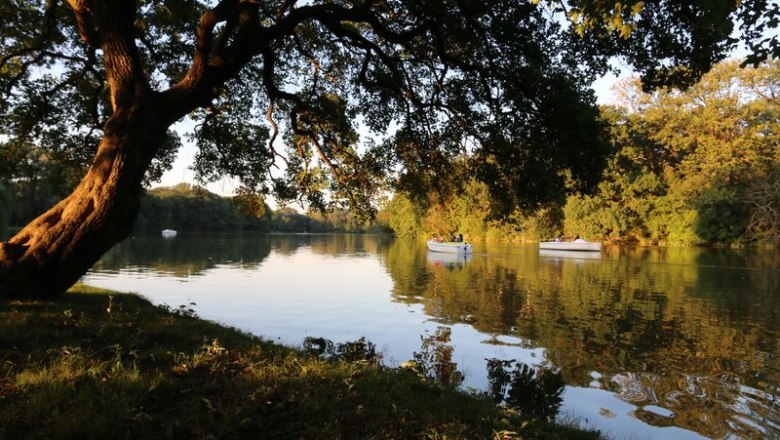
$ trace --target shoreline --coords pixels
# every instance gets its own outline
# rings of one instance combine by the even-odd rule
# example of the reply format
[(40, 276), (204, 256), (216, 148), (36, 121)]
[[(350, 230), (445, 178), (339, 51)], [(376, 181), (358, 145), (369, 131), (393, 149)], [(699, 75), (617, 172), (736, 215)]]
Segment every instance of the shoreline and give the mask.
[(293, 348), (282, 346), (222, 325), (201, 319), (184, 306), (177, 308), (155, 306), (141, 296), (78, 285), (58, 301), (13, 301), (0, 303), (1, 372), (0, 381), (0, 438), (104, 438), (108, 436), (120, 438), (469, 438), (562, 438), (601, 439), (600, 433), (537, 420), (525, 420), (517, 412), (495, 404), (485, 396), (460, 391), (426, 379), (409, 370), (384, 367), (360, 358), (328, 360)]

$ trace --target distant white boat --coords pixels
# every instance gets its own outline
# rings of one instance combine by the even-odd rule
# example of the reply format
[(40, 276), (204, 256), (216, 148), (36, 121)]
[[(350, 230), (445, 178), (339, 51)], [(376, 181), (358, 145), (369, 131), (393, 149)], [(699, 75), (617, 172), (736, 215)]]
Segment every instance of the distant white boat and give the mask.
[(589, 242), (582, 239), (578, 239), (571, 242), (556, 241), (540, 242), (539, 245), (540, 250), (574, 251), (592, 251), (597, 252), (601, 250), (602, 246), (601, 242)]
[(439, 242), (432, 240), (427, 240), (427, 246), (429, 250), (434, 252), (451, 253), (461, 253), (468, 254), (472, 252), (472, 245), (468, 243), (464, 242)]
[(169, 229), (166, 229), (162, 230), (162, 237), (167, 238), (171, 238), (176, 237), (177, 233), (177, 231), (175, 230)]

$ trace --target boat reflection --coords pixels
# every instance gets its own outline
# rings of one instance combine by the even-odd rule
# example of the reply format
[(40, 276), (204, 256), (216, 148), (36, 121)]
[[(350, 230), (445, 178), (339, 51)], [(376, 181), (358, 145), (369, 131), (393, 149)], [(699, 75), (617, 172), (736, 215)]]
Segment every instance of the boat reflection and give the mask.
[(427, 262), (432, 265), (437, 266), (442, 266), (450, 268), (457, 267), (461, 267), (466, 263), (472, 260), (472, 253), (448, 253), (427, 251)]
[(601, 252), (585, 251), (552, 250), (540, 249), (539, 252), (539, 256), (548, 259), (564, 259), (587, 260), (600, 260), (602, 256)]

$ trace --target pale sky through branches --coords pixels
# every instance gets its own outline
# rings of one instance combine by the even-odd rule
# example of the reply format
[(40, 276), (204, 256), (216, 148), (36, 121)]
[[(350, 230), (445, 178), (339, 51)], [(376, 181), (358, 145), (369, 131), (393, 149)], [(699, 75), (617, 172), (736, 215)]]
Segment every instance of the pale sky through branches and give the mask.
[[(179, 151), (171, 169), (164, 174), (159, 182), (153, 183), (151, 187), (172, 186), (183, 182), (195, 184), (195, 172), (191, 169), (197, 149), (192, 142), (183, 139), (183, 146)], [(611, 63), (620, 71), (619, 76), (609, 72), (594, 82), (592, 86), (599, 105), (605, 105), (616, 104), (616, 93), (611, 89), (619, 80), (637, 75), (630, 66), (614, 58)], [(225, 177), (220, 180), (206, 185), (209, 191), (225, 196), (231, 196), (239, 185), (238, 179)], [(737, 48), (730, 54), (730, 58), (743, 58), (748, 55), (748, 50), (744, 46), (744, 42), (740, 42)], [(181, 133), (194, 131), (194, 125), (190, 122), (180, 122), (171, 127)], [(735, 24), (733, 37), (741, 41), (739, 33), (740, 26)], [(767, 32), (775, 32), (773, 28)]]
[[(175, 160), (172, 169), (164, 173), (160, 181), (153, 183), (151, 187), (172, 186), (184, 182), (196, 185), (195, 173), (191, 168), (196, 152), (196, 147), (189, 141), (183, 140), (183, 146), (178, 152)], [(614, 94), (611, 89), (618, 79), (631, 76), (631, 72), (623, 66), (619, 78), (611, 73), (594, 82), (593, 87), (599, 104), (614, 104)], [(238, 180), (229, 177), (225, 177), (220, 180), (206, 185), (207, 189), (212, 192), (224, 196), (232, 196), (239, 184)], [(195, 127), (189, 122), (179, 122), (171, 128), (181, 132), (191, 132)]]

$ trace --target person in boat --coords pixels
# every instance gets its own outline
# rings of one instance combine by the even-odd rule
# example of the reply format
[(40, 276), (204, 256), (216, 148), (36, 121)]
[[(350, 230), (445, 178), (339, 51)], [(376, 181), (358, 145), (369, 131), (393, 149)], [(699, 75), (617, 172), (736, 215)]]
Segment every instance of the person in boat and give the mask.
[(456, 240), (456, 242), (463, 242), (463, 236), (462, 234), (458, 234), (458, 236)]
[(455, 242), (456, 240), (455, 234), (452, 232), (451, 232), (449, 237), (449, 241), (451, 242)]

